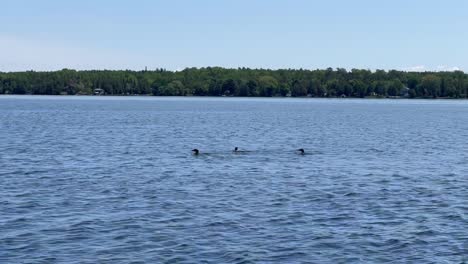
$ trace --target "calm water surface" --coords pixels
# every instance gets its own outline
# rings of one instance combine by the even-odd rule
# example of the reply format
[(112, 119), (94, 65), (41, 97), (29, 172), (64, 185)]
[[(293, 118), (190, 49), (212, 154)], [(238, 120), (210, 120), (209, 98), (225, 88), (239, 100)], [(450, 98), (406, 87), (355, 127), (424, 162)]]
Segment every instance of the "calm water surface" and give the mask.
[[(468, 259), (468, 101), (264, 99), (204, 98), (70, 97), (3, 96), (0, 100), (0, 263), (388, 263), (466, 263)], [(236, 146), (251, 152), (235, 154), (230, 151)], [(294, 153), (296, 148), (304, 148), (308, 154), (303, 156)], [(193, 157), (189, 151), (194, 148), (200, 149), (201, 155)]]

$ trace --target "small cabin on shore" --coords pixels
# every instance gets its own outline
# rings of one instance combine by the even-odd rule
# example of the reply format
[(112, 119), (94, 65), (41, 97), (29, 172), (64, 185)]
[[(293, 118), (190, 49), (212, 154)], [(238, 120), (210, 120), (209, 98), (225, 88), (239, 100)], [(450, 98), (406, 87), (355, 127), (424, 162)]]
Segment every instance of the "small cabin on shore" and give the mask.
[(403, 97), (409, 97), (409, 93), (410, 89), (407, 87), (403, 87), (400, 92), (400, 96)]
[(104, 90), (100, 88), (96, 88), (95, 90), (94, 88), (93, 95), (104, 95), (105, 93), (105, 91)]

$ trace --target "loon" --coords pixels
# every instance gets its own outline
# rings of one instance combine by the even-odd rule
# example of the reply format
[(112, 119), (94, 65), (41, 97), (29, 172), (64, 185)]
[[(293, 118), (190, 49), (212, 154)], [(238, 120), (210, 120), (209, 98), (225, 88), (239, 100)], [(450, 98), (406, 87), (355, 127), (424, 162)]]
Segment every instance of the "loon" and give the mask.
[(304, 149), (302, 148), (296, 150), (298, 151), (300, 155), (304, 155), (305, 153)]
[(199, 155), (199, 150), (197, 149), (193, 149), (192, 151), (193, 155)]
[(235, 147), (233, 151), (235, 153), (246, 153), (251, 151), (241, 150), (237, 147)]

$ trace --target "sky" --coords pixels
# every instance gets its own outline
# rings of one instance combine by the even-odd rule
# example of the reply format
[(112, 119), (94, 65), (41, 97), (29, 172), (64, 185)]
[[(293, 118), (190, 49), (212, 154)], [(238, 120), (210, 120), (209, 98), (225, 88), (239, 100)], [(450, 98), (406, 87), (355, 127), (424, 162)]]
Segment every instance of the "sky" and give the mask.
[(468, 70), (468, 1), (462, 0), (319, 0), (127, 0), (0, 0), (0, 72), (29, 70), (42, 71), (59, 70), (65, 68), (81, 70), (100, 69), (129, 69), (134, 70), (164, 68), (168, 70), (181, 70), (187, 67), (218, 66), (232, 68), (242, 67), (257, 68), (289, 68), (320, 69), (328, 67), (417, 71), (435, 71)]

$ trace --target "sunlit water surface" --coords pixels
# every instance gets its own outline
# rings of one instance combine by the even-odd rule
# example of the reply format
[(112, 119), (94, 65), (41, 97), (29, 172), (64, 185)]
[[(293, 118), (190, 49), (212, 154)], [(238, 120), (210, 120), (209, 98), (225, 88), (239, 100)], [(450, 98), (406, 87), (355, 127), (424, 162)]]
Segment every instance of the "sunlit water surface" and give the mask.
[[(68, 97), (4, 96), (0, 99), (0, 263), (359, 263), (466, 263), (468, 259), (468, 101), (431, 100), (274, 99), (114, 97)], [(236, 146), (249, 152), (234, 154), (231, 150)], [(296, 148), (304, 148), (307, 154), (303, 156), (294, 153)], [(190, 155), (193, 148), (201, 149), (200, 156)]]

